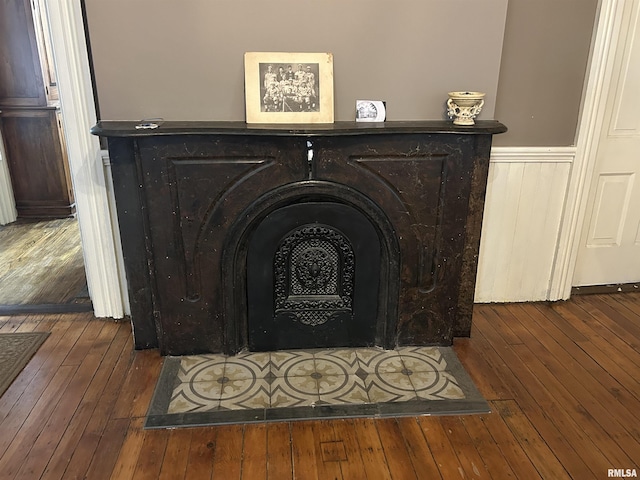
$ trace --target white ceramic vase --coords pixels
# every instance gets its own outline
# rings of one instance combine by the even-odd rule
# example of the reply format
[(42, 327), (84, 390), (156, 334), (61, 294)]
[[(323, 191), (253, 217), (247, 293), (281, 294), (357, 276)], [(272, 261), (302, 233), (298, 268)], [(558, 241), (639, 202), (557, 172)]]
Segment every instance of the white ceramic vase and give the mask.
[(453, 119), (454, 125), (474, 125), (474, 118), (480, 113), (483, 106), (485, 93), (469, 91), (448, 92), (449, 98), (447, 102), (448, 110), (448, 116)]

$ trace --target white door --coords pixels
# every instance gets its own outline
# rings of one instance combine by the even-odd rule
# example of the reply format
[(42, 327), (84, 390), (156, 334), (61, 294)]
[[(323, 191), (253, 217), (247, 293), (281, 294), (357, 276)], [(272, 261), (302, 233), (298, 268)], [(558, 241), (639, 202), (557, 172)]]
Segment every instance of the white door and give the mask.
[(640, 14), (640, 0), (634, 0), (627, 3), (617, 44), (610, 90), (607, 95), (604, 118), (598, 144), (595, 166), (590, 188), (585, 219), (573, 282), (574, 286), (632, 283), (640, 281), (640, 114)]

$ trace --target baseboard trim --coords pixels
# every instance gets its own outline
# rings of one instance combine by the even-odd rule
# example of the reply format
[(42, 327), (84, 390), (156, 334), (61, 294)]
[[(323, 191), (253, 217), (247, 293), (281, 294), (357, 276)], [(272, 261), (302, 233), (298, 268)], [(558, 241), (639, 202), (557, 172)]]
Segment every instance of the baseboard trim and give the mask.
[(22, 305), (0, 305), (0, 316), (20, 315), (31, 314), (51, 314), (68, 313), (93, 312), (93, 306), (91, 302), (85, 303), (54, 304)]
[(603, 294), (619, 293), (640, 292), (640, 283), (627, 283), (625, 284), (602, 285), (580, 286), (571, 288), (571, 295)]

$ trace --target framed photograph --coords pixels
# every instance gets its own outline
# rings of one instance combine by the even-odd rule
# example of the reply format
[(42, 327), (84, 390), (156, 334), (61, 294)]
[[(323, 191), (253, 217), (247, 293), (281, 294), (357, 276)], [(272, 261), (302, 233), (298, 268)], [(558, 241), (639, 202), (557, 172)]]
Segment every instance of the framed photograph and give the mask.
[(288, 53), (246, 52), (245, 57), (245, 85), (246, 119), (247, 123), (334, 123), (333, 70), (333, 57), (331, 53)]
[(356, 100), (356, 122), (384, 122), (386, 118), (386, 104), (384, 101), (368, 100)]

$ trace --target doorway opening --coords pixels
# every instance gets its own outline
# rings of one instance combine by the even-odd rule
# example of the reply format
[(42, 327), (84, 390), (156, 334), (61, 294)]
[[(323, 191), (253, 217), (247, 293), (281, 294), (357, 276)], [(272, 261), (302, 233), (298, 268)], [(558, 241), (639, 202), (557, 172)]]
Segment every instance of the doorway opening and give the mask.
[(0, 54), (0, 139), (4, 148), (0, 150), (4, 167), (0, 172), (3, 188), (12, 190), (0, 199), (2, 210), (0, 232), (0, 313), (26, 313), (33, 310), (40, 312), (73, 309), (92, 310), (88, 297), (78, 222), (75, 216), (75, 203), (64, 135), (50, 30), (43, 0), (18, 0), (0, 4), (0, 43), (5, 46)]

